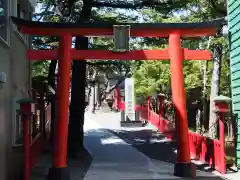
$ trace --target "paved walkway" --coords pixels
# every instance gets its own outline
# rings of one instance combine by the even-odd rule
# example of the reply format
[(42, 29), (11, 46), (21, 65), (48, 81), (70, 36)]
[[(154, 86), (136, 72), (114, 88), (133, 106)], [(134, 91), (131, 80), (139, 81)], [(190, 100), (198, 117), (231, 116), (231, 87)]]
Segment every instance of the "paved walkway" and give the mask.
[(92, 127), (87, 129), (88, 135), (86, 136), (85, 143), (86, 147), (90, 152), (92, 154), (93, 160), (91, 168), (88, 171), (84, 179), (85, 180), (101, 179), (105, 180), (120, 179), (173, 179), (170, 169), (172, 168), (170, 164), (166, 163), (162, 164), (162, 171), (160, 176), (150, 159), (122, 140), (108, 131), (109, 130), (104, 129), (98, 124), (86, 117), (86, 127)]
[[(150, 158), (145, 155), (129, 144), (135, 141), (132, 137), (125, 135), (124, 140), (116, 136), (116, 132), (129, 131), (129, 132), (142, 130), (144, 129), (153, 132), (153, 129), (148, 127), (146, 128), (120, 128), (120, 114), (116, 113), (98, 113), (94, 114), (86, 113), (85, 130), (87, 133), (85, 140), (85, 145), (92, 155), (93, 159), (91, 167), (88, 171), (84, 179), (85, 180), (92, 180), (97, 179), (107, 180), (134, 179), (163, 179), (167, 180), (174, 179), (183, 179), (185, 178), (174, 177), (173, 174), (174, 165), (170, 160), (169, 162), (156, 160)], [(208, 172), (197, 171), (198, 179), (221, 179)], [(164, 149), (158, 149), (159, 153), (163, 155), (168, 156), (170, 152), (164, 152)], [(140, 140), (138, 143), (140, 144), (144, 144), (144, 142)], [(148, 141), (155, 141), (150, 139), (148, 134)], [(172, 159), (172, 157), (165, 157), (165, 159)], [(162, 139), (162, 142), (166, 142), (166, 139)], [(174, 149), (169, 150), (174, 152)]]
[[(92, 163), (88, 169), (83, 165), (89, 164), (87, 157), (85, 163), (83, 159), (80, 160), (68, 158), (68, 165), (71, 175), (71, 180), (97, 180), (144, 180), (163, 179), (167, 180), (174, 179), (188, 179), (186, 178), (180, 178), (173, 176), (174, 164), (175, 160), (174, 145), (163, 136), (154, 131), (154, 127), (126, 128), (120, 128), (120, 113), (103, 113), (97, 112), (96, 114), (86, 113), (85, 126), (84, 124), (85, 136), (85, 140), (84, 142), (86, 147), (92, 156)], [(33, 171), (31, 176), (31, 180), (41, 180), (46, 179), (49, 167), (51, 167), (51, 157), (49, 153), (45, 153), (40, 159)], [(219, 180), (222, 178), (215, 176), (211, 173), (198, 170), (196, 179), (201, 180)]]

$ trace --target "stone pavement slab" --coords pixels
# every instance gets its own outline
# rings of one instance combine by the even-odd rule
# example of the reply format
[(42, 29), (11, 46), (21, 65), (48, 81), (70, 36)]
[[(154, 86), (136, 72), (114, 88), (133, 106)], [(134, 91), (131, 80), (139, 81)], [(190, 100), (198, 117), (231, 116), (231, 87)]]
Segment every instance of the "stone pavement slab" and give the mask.
[(230, 173), (223, 176), (229, 180), (240, 180), (240, 172), (235, 172), (237, 173)]
[[(150, 179), (185, 179), (173, 176), (174, 162), (174, 155), (170, 153), (175, 150), (170, 146), (168, 147), (167, 152), (165, 148), (169, 142), (163, 135), (160, 140), (152, 135), (154, 131), (152, 127), (138, 128), (124, 128), (120, 127), (120, 113), (98, 113), (94, 114), (86, 113), (85, 129), (87, 129), (87, 135), (85, 141), (85, 145), (92, 155), (93, 159), (93, 162), (84, 179), (86, 180), (95, 179)], [(140, 146), (142, 145), (150, 151), (153, 147), (153, 153), (158, 151), (157, 155), (161, 154), (162, 161), (155, 158), (150, 158), (144, 155), (148, 153), (142, 153), (138, 151), (136, 145)], [(208, 172), (204, 172), (197, 170), (197, 179), (222, 179)], [(156, 147), (148, 146), (152, 143), (157, 142), (155, 141), (166, 143), (162, 144), (162, 148), (156, 149)]]
[[(84, 177), (90, 165), (91, 161), (91, 156), (90, 158), (88, 154), (85, 154), (85, 157), (80, 160), (78, 159), (68, 158), (68, 167), (70, 172), (71, 180), (82, 180)], [(52, 160), (50, 152), (45, 152), (40, 158), (35, 166), (32, 171), (31, 174), (30, 180), (46, 180), (50, 168), (52, 164)]]
[(84, 180), (103, 179), (103, 180), (118, 179), (176, 179), (169, 170), (170, 164), (166, 163), (162, 164), (161, 169), (161, 174), (155, 170), (154, 166), (150, 159), (113, 134), (107, 130), (100, 127), (97, 123), (94, 126), (94, 122), (90, 119), (86, 117), (85, 126), (88, 134), (85, 139), (85, 146), (90, 152), (92, 156), (93, 160), (91, 168), (88, 171), (84, 179)]

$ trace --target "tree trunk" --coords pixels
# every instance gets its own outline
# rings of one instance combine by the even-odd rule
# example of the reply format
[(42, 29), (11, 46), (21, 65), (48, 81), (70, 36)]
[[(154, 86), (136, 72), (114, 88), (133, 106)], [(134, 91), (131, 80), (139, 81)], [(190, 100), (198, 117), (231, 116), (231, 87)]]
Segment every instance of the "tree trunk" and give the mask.
[(197, 133), (201, 133), (202, 132), (201, 119), (201, 110), (198, 108), (196, 111), (196, 131)]
[(92, 79), (91, 91), (90, 98), (90, 102), (89, 106), (91, 109), (92, 113), (94, 113), (96, 109), (96, 81), (97, 71), (95, 70), (92, 76), (91, 81)]
[[(200, 133), (205, 132), (206, 129), (208, 129), (209, 123), (208, 111), (209, 111), (208, 107), (207, 90), (208, 72), (208, 61), (203, 61), (203, 65), (201, 60), (201, 71), (203, 78), (203, 82), (202, 101), (201, 100), (202, 108), (202, 113), (200, 117), (203, 120), (199, 122), (199, 127), (197, 127), (197, 129), (199, 128), (200, 129)], [(200, 49), (209, 49), (211, 44), (211, 42), (213, 38), (212, 36), (209, 36), (206, 46), (205, 48), (201, 42), (200, 47), (201, 45)]]
[[(57, 63), (57, 61), (56, 60), (52, 60), (49, 66), (48, 77), (48, 85), (51, 86), (56, 92), (55, 81), (55, 74)], [(55, 112), (56, 105), (55, 107), (55, 95), (51, 95), (50, 99), (51, 107), (51, 131), (50, 142), (53, 142), (54, 130), (55, 114), (56, 110)]]
[(211, 86), (210, 104), (210, 108), (209, 125), (209, 136), (212, 138), (216, 138), (217, 136), (217, 114), (213, 111), (214, 107), (214, 105), (213, 98), (217, 96), (218, 96), (219, 92), (220, 82), (221, 64), (222, 56), (222, 45), (217, 45), (214, 47), (213, 58), (213, 70)]
[[(203, 89), (202, 94), (201, 105), (199, 105), (203, 108), (198, 108), (196, 114), (196, 127), (197, 133), (201, 133), (205, 131), (205, 127), (204, 125), (208, 118), (207, 115), (207, 106), (206, 102), (207, 96), (207, 73), (208, 61), (199, 61), (200, 65), (200, 71), (202, 75), (203, 82), (202, 83)], [(211, 38), (212, 37), (209, 37), (208, 44), (206, 48), (209, 49)], [(201, 43), (200, 42), (199, 49), (203, 49), (203, 44)]]
[(96, 94), (97, 98), (96, 96), (97, 106), (98, 111), (101, 105), (100, 96), (100, 86), (99, 82), (97, 82), (96, 87)]
[[(86, 76), (86, 61), (84, 60), (75, 60), (74, 62), (73, 60), (72, 77), (71, 99), (70, 110), (69, 126), (68, 145), (68, 155), (81, 155), (81, 154), (84, 150), (83, 144), (84, 134), (83, 126), (84, 124), (85, 102), (85, 98)], [(92, 6), (92, 2), (88, 0), (84, 0), (83, 3), (83, 7), (78, 23), (83, 22), (89, 21), (91, 13)], [(79, 50), (87, 50), (88, 48), (88, 38), (86, 37), (76, 37), (75, 48)]]
[[(208, 123), (209, 122), (208, 119), (209, 119), (208, 116), (208, 108), (207, 101), (208, 103), (207, 98), (207, 78), (208, 80), (207, 76), (208, 62), (209, 61), (205, 61), (204, 64), (203, 71), (204, 69), (203, 76), (203, 97), (202, 102), (203, 108), (203, 112), (202, 119), (203, 117), (202, 127), (202, 131), (205, 131), (206, 127), (207, 129)], [(207, 127), (206, 125), (207, 123)]]

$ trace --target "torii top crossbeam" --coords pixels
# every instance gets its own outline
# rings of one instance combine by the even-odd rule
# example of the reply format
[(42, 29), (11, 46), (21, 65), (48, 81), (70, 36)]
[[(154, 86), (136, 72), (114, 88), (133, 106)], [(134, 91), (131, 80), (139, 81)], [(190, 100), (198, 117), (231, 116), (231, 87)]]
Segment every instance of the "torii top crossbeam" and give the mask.
[[(26, 34), (34, 35), (57, 36), (63, 36), (67, 34), (73, 36), (81, 35), (82, 36), (113, 36), (113, 26), (117, 24), (114, 24), (105, 22), (103, 23), (82, 23), (78, 24), (68, 23), (44, 22), (40, 22), (25, 20), (13, 17), (12, 16), (12, 21), (19, 27), (20, 31)], [(213, 20), (208, 22), (190, 23), (135, 23), (125, 24), (121, 23), (116, 25), (129, 25), (131, 29), (130, 32), (130, 36), (135, 37), (139, 36), (144, 37), (169, 37), (170, 33), (177, 32), (182, 37), (194, 37), (215, 35), (219, 28), (222, 26), (224, 19), (220, 17), (220, 19)], [(169, 60), (168, 48), (164, 50), (140, 50), (128, 51), (124, 53), (119, 53), (113, 52), (109, 50), (79, 50), (71, 49), (71, 59), (76, 60), (80, 60), (84, 59), (91, 60), (104, 60), (108, 59), (117, 60), (115, 59), (124, 60)], [(58, 58), (58, 54), (57, 50), (28, 50), (27, 53), (29, 60), (41, 60), (48, 59), (55, 60)], [(211, 60), (211, 55), (208, 50), (192, 50), (184, 49), (184, 60), (191, 60), (193, 59), (198, 60)]]
[[(74, 23), (67, 23), (45, 22), (40, 22), (25, 20), (14, 17), (12, 17), (12, 21), (18, 26), (23, 33), (33, 35), (46, 35), (44, 36), (53, 35), (60, 36), (66, 34), (70, 34), (73, 36), (109, 36), (113, 35), (113, 25), (129, 25), (131, 28), (130, 36), (135, 37), (168, 37), (171, 32), (178, 31), (181, 35), (181, 37), (195, 37), (215, 35), (217, 31), (223, 24), (224, 18), (221, 18), (206, 22), (188, 23), (127, 23), (129, 24), (124, 23), (114, 24), (107, 22), (95, 23), (97, 22), (87, 23), (89, 22), (76, 24)], [(60, 31), (56, 31), (56, 27)]]

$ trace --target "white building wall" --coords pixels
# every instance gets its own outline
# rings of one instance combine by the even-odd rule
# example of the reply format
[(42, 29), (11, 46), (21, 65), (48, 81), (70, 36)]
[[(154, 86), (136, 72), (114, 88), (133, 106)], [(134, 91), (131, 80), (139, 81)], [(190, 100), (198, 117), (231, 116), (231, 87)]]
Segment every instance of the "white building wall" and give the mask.
[(7, 82), (0, 89), (0, 156), (0, 180), (14, 180), (21, 179), (23, 175), (24, 159), (23, 152), (23, 146), (14, 146), (15, 132), (16, 109), (20, 108), (15, 102), (19, 99), (26, 97), (28, 97), (28, 91), (31, 86), (30, 69), (30, 63), (26, 57), (26, 51), (29, 45), (29, 40), (18, 32), (13, 24), (11, 24), (10, 16), (17, 16), (17, 4), (20, 4), (20, 6), (26, 14), (25, 18), (29, 18), (29, 16), (33, 10), (35, 1), (33, 0), (6, 0), (8, 3), (8, 20), (9, 24), (7, 24), (8, 31), (8, 35), (6, 40), (0, 39), (0, 71), (6, 72), (7, 78)]

